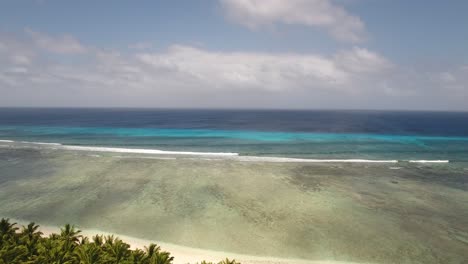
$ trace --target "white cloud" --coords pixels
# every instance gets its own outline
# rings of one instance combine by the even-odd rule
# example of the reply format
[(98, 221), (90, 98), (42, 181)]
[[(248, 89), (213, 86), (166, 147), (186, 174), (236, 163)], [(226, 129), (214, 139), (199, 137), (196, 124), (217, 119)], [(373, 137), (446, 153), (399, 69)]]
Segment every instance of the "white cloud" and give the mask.
[(441, 81), (445, 83), (452, 83), (456, 81), (456, 79), (454, 75), (452, 73), (448, 72), (443, 72), (439, 75), (440, 81)]
[(69, 35), (65, 35), (57, 37), (53, 37), (45, 34), (28, 29), (25, 29), (26, 33), (30, 36), (35, 44), (39, 47), (45, 50), (53, 53), (62, 54), (80, 54), (86, 52), (86, 48), (77, 40), (73, 36)]
[(24, 65), (30, 65), (31, 63), (31, 58), (28, 56), (20, 54), (13, 54), (10, 56), (10, 60), (15, 64)]
[(10, 34), (4, 34), (0, 36), (0, 58), (14, 65), (30, 65), (36, 54), (32, 45)]
[[(358, 47), (339, 51), (329, 56), (318, 54), (243, 52), (215, 51), (183, 45), (173, 45), (164, 51), (156, 52), (143, 51), (121, 53), (114, 50), (101, 50), (85, 47), (87, 54), (59, 54), (51, 56), (28, 38), (0, 35), (0, 106), (25, 105), (54, 106), (131, 106), (160, 107), (233, 107), (264, 108), (341, 108), (416, 109), (468, 109), (464, 98), (468, 98), (468, 67), (460, 66), (431, 72), (399, 66), (377, 53)], [(78, 64), (64, 58), (68, 56), (82, 56)]]
[(457, 67), (448, 71), (444, 71), (438, 74), (434, 74), (432, 79), (438, 84), (439, 89), (449, 92), (463, 91), (468, 88), (468, 69), (465, 65), (460, 67)]
[(392, 63), (385, 58), (374, 52), (361, 48), (355, 47), (350, 51), (343, 51), (339, 52), (335, 55), (334, 60), (336, 61), (337, 65), (350, 72), (359, 73), (376, 73), (384, 71), (392, 68), (393, 67)]
[[(153, 71), (163, 71), (176, 73), (197, 82), (223, 89), (233, 88), (238, 89), (283, 90), (289, 90), (304, 87), (310, 87), (314, 89), (326, 88), (341, 89), (351, 85), (357, 79), (357, 75), (362, 74), (369, 78), (374, 74), (389, 69), (391, 64), (384, 58), (368, 50), (356, 48), (346, 51), (342, 51), (334, 57), (327, 57), (314, 54), (300, 54), (288, 53), (278, 54), (243, 52), (213, 52), (186, 46), (174, 46), (164, 53), (152, 53), (141, 54), (137, 56), (140, 61), (152, 66)], [(352, 67), (352, 63), (357, 63), (360, 67)]]
[(153, 44), (149, 42), (139, 42), (132, 44), (128, 46), (130, 49), (139, 50), (145, 50), (149, 49), (153, 47)]
[(367, 35), (364, 24), (359, 17), (348, 13), (344, 8), (335, 4), (330, 0), (220, 0), (223, 7), (227, 14), (228, 18), (235, 22), (253, 29), (273, 25), (277, 23), (292, 25), (302, 25), (314, 27), (326, 30), (332, 36), (338, 40), (355, 43), (364, 41)]
[(19, 74), (24, 73), (28, 73), (28, 68), (22, 67), (13, 67), (5, 69), (4, 73), (17, 73)]

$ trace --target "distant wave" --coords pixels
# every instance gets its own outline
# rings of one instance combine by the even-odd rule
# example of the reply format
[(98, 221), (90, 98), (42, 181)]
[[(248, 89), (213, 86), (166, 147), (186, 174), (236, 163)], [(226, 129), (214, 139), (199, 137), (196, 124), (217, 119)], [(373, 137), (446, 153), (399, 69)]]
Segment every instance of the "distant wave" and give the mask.
[(397, 163), (399, 160), (381, 160), (359, 159), (310, 159), (296, 158), (274, 157), (247, 156), (239, 156), (236, 160), (245, 161), (254, 161), (277, 162), (303, 162), (308, 163), (306, 162), (315, 163)]
[(238, 156), (238, 153), (220, 152), (201, 152), (179, 151), (166, 151), (154, 149), (136, 149), (124, 148), (102, 147), (78, 146), (61, 145), (60, 149), (73, 150), (87, 151), (104, 152), (126, 153), (147, 154), (156, 154), (179, 155), (187, 155), (208, 156)]
[[(100, 152), (125, 153), (136, 154), (168, 155), (204, 156), (210, 156), (228, 158), (232, 158), (239, 161), (250, 162), (280, 162), (303, 163), (397, 163), (401, 161), (395, 159), (387, 160), (359, 159), (319, 159), (297, 158), (280, 157), (254, 156), (242, 156), (234, 152), (204, 152), (182, 151), (172, 151), (153, 149), (143, 149), (123, 148), (109, 147), (87, 146), (81, 146), (65, 145), (58, 143), (39, 142), (19, 141), (18, 142), (10, 140), (0, 140), (0, 143), (15, 143), (46, 146), (54, 149), (73, 150), (79, 151)], [(407, 160), (401, 162), (418, 163), (448, 163), (450, 160)], [(203, 158), (207, 160), (219, 160), (217, 159)]]
[(181, 155), (218, 156), (238, 156), (238, 153), (224, 152), (201, 152), (179, 151), (168, 151), (153, 149), (142, 149), (122, 148), (108, 147), (86, 146), (82, 146), (64, 145), (60, 143), (35, 142), (23, 141), (18, 141), (18, 142), (10, 140), (0, 140), (0, 142), (11, 143), (16, 143), (38, 145), (52, 146), (54, 149), (75, 150), (81, 151), (102, 152), (129, 153), (142, 154), (154, 154)]
[(449, 160), (410, 160), (407, 162), (414, 163), (449, 163)]
[(39, 142), (35, 142), (23, 141), (19, 141), (19, 143), (31, 144), (42, 145), (58, 146), (62, 146), (62, 144), (60, 143), (55, 143)]

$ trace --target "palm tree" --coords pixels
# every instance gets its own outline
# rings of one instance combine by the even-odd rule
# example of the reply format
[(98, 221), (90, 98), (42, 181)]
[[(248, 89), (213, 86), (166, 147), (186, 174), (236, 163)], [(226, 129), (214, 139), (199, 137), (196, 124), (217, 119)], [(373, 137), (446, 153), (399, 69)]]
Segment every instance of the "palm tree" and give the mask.
[(75, 226), (71, 226), (70, 224), (66, 224), (63, 229), (62, 227), (60, 236), (61, 238), (62, 239), (68, 242), (78, 243), (80, 238), (83, 236), (79, 235), (81, 232), (81, 230), (75, 229)]
[(21, 234), (26, 236), (30, 239), (37, 238), (44, 234), (42, 232), (38, 231), (39, 227), (39, 225), (36, 225), (33, 221), (26, 226), (24, 226), (23, 225)]
[(233, 259), (234, 260), (229, 260), (227, 257), (226, 259), (218, 263), (219, 264), (239, 264), (241, 263), (237, 262)]
[(115, 239), (112, 244), (113, 245), (109, 244), (108, 243), (106, 252), (110, 257), (112, 259), (112, 263), (118, 264), (119, 263), (124, 260), (128, 259), (130, 255), (130, 245), (125, 243), (121, 240), (119, 239)]
[(146, 254), (143, 250), (139, 249), (136, 249), (131, 252), (130, 261), (131, 263), (135, 264), (142, 263), (142, 264), (146, 263), (148, 258)]
[(79, 244), (79, 239), (83, 237), (80, 235), (81, 231), (82, 230), (78, 230), (74, 228), (76, 227), (66, 224), (62, 229), (61, 227), (61, 232), (59, 236), (59, 240), (63, 242), (61, 245), (62, 246), (62, 250), (68, 252), (69, 254), (73, 254), (73, 252), (78, 244)]
[(94, 243), (99, 246), (102, 246), (104, 242), (103, 237), (102, 235), (94, 235), (96, 236), (92, 237)]
[(81, 239), (78, 244), (81, 245), (85, 245), (90, 243), (89, 238), (87, 237), (81, 237)]
[(100, 247), (93, 243), (89, 243), (87, 244), (82, 244), (77, 248), (75, 253), (79, 264), (96, 264), (103, 263), (102, 260), (102, 251)]
[(16, 226), (16, 223), (10, 223), (9, 220), (11, 219), (7, 218), (2, 218), (0, 221), (0, 238), (6, 235), (11, 237), (12, 236), (15, 234), (18, 229)]
[(64, 264), (72, 264), (74, 259), (74, 255), (66, 245), (64, 245), (68, 242), (61, 240), (57, 239), (53, 239), (52, 236), (48, 239), (46, 239), (38, 246), (38, 255), (39, 255), (37, 263), (43, 263)]
[[(54, 264), (168, 264), (172, 264), (174, 257), (170, 256), (169, 252), (161, 251), (161, 248), (155, 244), (151, 244), (143, 250), (139, 249), (131, 250), (129, 244), (125, 243), (120, 239), (111, 235), (104, 237), (101, 235), (96, 235), (92, 238), (92, 242), (86, 237), (80, 235), (81, 231), (68, 224), (61, 228), (60, 234), (52, 234), (48, 237), (42, 237), (43, 233), (39, 231), (39, 226), (33, 222), (22, 228), (21, 232), (17, 233), (16, 223), (10, 223), (8, 219), (4, 218), (0, 220), (0, 264), (18, 264), (22, 263), (37, 264), (41, 263)], [(240, 264), (234, 260), (225, 259), (217, 264)], [(214, 264), (212, 263), (202, 262), (202, 264)]]
[(6, 263), (24, 263), (27, 258), (27, 250), (25, 246), (14, 244), (4, 243), (0, 248), (0, 262), (1, 264)]
[(150, 259), (150, 264), (171, 264), (174, 258), (175, 257), (170, 256), (170, 253), (168, 252), (160, 252), (156, 254)]
[(27, 249), (29, 257), (31, 258), (32, 256), (37, 254), (37, 249), (39, 239), (41, 238), (42, 232), (38, 231), (40, 225), (36, 225), (33, 221), (26, 226), (23, 226), (20, 235), (22, 243)]
[(161, 248), (152, 242), (147, 248), (145, 245), (145, 249), (147, 256), (147, 263), (152, 264), (171, 264), (174, 258), (173, 256), (172, 258), (168, 252), (161, 252)]
[(151, 243), (148, 248), (145, 245), (145, 249), (146, 253), (150, 259), (151, 258), (154, 257), (152, 256), (159, 253), (160, 251), (160, 247), (153, 243)]
[(119, 239), (116, 238), (112, 235), (108, 235), (105, 237), (105, 241), (104, 245), (111, 246), (113, 246), (114, 242)]

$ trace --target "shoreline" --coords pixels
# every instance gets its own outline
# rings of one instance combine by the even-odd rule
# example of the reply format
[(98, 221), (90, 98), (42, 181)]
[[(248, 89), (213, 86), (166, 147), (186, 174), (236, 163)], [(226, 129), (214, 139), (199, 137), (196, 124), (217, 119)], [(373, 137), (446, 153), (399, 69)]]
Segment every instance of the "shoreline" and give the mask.
[[(242, 264), (284, 264), (288, 263), (293, 264), (365, 264), (363, 263), (329, 260), (312, 260), (263, 256), (254, 256), (221, 251), (189, 247), (170, 243), (138, 238), (120, 234), (107, 232), (95, 229), (82, 229), (77, 226), (74, 227), (82, 231), (80, 234), (91, 239), (91, 237), (97, 234), (106, 236), (109, 235), (113, 235), (129, 245), (131, 249), (142, 249), (152, 243), (154, 243), (161, 247), (162, 250), (170, 253), (174, 258), (173, 264), (192, 264), (199, 263), (203, 260), (209, 262), (217, 263), (225, 258), (234, 259)], [(43, 234), (43, 236), (48, 236), (53, 233), (60, 233), (60, 227), (43, 225), (39, 224), (39, 229)], [(20, 228), (28, 224), (30, 222), (10, 218), (10, 221), (17, 224)]]

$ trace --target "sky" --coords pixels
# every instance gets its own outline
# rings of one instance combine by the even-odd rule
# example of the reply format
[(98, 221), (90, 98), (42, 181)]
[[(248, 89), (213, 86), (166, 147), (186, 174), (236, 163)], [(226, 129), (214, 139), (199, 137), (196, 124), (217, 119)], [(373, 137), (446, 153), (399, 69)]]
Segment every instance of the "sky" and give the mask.
[(468, 1), (462, 0), (245, 0), (90, 1), (30, 0), (0, 0), (0, 107), (143, 107), (166, 108), (331, 109), (437, 110), (447, 111), (468, 111)]

